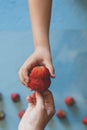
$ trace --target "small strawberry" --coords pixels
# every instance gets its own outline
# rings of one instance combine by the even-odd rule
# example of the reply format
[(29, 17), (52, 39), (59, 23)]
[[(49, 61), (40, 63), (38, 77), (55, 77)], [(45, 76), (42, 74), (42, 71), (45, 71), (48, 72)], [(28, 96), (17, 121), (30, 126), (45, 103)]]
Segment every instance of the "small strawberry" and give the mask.
[(3, 120), (5, 117), (5, 113), (2, 111), (0, 111), (0, 120)]
[(46, 67), (42, 66), (37, 66), (33, 68), (29, 76), (29, 84), (28, 82), (27, 87), (31, 89), (31, 90), (35, 90), (36, 91), (37, 90), (41, 92), (45, 91), (45, 90), (49, 88), (47, 87), (49, 87), (51, 82), (50, 78), (50, 74), (48, 69)]
[(18, 102), (20, 99), (20, 95), (16, 93), (12, 93), (11, 96), (12, 101), (14, 102)]
[(66, 115), (64, 111), (63, 110), (59, 110), (56, 115), (57, 115), (58, 118), (61, 119), (65, 118)]
[(87, 117), (85, 117), (84, 119), (83, 117), (82, 123), (85, 125), (87, 125)]
[(21, 119), (23, 116), (25, 112), (25, 110), (21, 110), (18, 114), (18, 117)]
[(73, 106), (75, 102), (73, 97), (69, 97), (71, 96), (67, 97), (64, 99), (65, 104), (68, 106)]

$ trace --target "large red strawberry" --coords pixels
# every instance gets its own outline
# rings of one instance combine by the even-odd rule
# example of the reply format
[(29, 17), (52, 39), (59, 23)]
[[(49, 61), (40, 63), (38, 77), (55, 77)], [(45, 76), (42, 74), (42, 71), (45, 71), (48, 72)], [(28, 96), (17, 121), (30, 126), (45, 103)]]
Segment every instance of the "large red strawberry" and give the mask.
[(41, 92), (45, 91), (50, 85), (50, 83), (51, 83), (49, 70), (45, 67), (43, 66), (37, 66), (33, 68), (29, 76), (29, 83), (27, 84), (27, 88), (28, 87), (32, 90), (37, 90)]
[(66, 114), (65, 114), (64, 110), (62, 110), (60, 109), (56, 114), (59, 119), (61, 119), (65, 118)]
[(75, 102), (73, 97), (69, 96), (65, 98), (64, 101), (67, 106), (71, 106), (74, 105)]
[(16, 93), (12, 93), (11, 96), (12, 101), (14, 102), (18, 102), (20, 99), (20, 95)]
[(21, 119), (23, 116), (25, 112), (25, 110), (21, 110), (18, 114), (18, 117)]
[(82, 123), (85, 125), (87, 125), (87, 117), (85, 117), (84, 119), (83, 117)]

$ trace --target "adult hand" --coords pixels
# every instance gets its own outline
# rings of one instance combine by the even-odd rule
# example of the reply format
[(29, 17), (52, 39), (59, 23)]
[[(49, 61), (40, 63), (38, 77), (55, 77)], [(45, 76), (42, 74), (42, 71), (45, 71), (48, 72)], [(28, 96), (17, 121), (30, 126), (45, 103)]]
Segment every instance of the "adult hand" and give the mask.
[(44, 130), (45, 127), (54, 114), (55, 113), (55, 109), (54, 102), (52, 94), (48, 89), (47, 91), (46, 91), (42, 94), (38, 92), (36, 92), (28, 97), (27, 98), (27, 99), (29, 103), (29, 105), (24, 115), (21, 120), (19, 125), (19, 129), (17, 130)]

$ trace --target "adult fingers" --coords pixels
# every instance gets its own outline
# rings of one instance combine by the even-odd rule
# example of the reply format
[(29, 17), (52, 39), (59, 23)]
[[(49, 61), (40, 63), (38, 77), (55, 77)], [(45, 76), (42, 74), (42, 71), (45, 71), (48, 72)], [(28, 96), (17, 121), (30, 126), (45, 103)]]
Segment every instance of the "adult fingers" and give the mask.
[(36, 91), (36, 106), (40, 111), (42, 109), (43, 111), (44, 107), (44, 99), (42, 94)]
[(45, 107), (48, 113), (48, 115), (52, 115), (51, 116), (55, 113), (55, 106), (53, 96), (51, 92), (51, 91), (48, 90), (43, 93), (45, 103)]
[(46, 90), (43, 94), (45, 102), (46, 103), (49, 105), (55, 106), (54, 105), (54, 101), (53, 96), (51, 92), (52, 91)]
[(30, 102), (34, 102), (36, 99), (36, 94), (34, 93), (29, 96), (28, 95), (26, 99), (30, 104)]
[(29, 103), (29, 106), (34, 106), (36, 104), (36, 100), (35, 93), (31, 94), (31, 95), (26, 97), (27, 102)]

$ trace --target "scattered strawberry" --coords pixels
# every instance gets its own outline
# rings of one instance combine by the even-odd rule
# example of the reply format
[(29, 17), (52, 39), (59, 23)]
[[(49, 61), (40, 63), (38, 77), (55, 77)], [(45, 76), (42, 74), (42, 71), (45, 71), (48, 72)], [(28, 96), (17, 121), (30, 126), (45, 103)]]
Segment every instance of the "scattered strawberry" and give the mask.
[(85, 125), (87, 125), (87, 117), (85, 117), (84, 119), (83, 117), (82, 123)]
[(57, 115), (58, 118), (61, 119), (65, 118), (66, 115), (64, 111), (63, 110), (59, 110), (56, 115)]
[(18, 117), (21, 119), (23, 116), (25, 112), (25, 110), (21, 110), (18, 114)]
[(41, 92), (46, 91), (44, 90), (48, 89), (48, 87), (49, 87), (51, 82), (50, 78), (50, 74), (48, 69), (46, 67), (42, 66), (37, 66), (33, 68), (29, 76), (29, 84), (28, 82), (27, 87), (31, 89), (32, 90), (37, 90)]
[(71, 96), (67, 97), (66, 97), (64, 101), (67, 106), (73, 106), (75, 102), (73, 97), (69, 97)]
[(12, 101), (14, 102), (18, 102), (20, 99), (20, 95), (16, 93), (12, 93), (11, 96)]
[(0, 120), (3, 120), (5, 117), (5, 113), (2, 111), (0, 111)]

